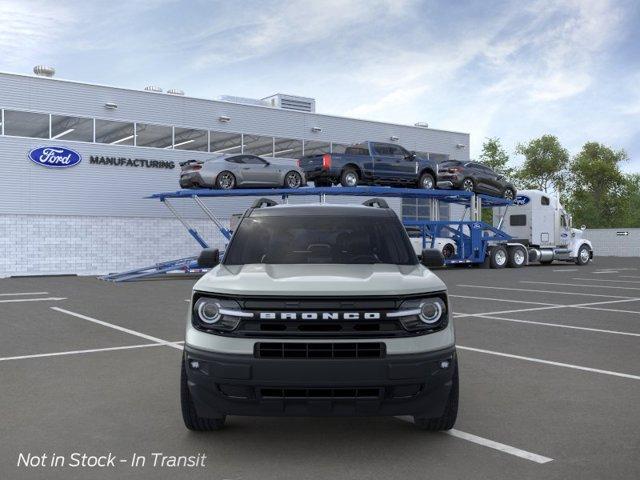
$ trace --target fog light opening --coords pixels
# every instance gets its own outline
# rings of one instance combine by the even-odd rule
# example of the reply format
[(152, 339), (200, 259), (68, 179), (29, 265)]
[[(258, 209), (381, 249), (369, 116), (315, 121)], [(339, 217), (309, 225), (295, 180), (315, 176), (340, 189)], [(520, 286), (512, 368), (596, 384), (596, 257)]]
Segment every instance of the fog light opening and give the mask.
[(200, 367), (200, 365), (198, 361), (194, 360), (190, 360), (189, 363), (190, 368), (196, 370), (198, 370)]
[(450, 365), (450, 360), (442, 360), (439, 365), (441, 369), (448, 369)]

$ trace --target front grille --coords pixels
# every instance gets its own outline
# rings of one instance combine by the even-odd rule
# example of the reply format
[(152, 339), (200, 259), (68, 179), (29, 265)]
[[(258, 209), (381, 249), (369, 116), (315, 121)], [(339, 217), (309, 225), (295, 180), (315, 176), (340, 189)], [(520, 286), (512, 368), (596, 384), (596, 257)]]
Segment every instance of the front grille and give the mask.
[(311, 337), (335, 336), (356, 338), (365, 337), (387, 337), (404, 336), (409, 333), (401, 327), (399, 320), (375, 320), (349, 321), (345, 320), (333, 321), (307, 321), (285, 320), (266, 320), (249, 319), (241, 321), (235, 332), (238, 336), (257, 337), (280, 337), (284, 336)]
[(384, 358), (386, 352), (384, 343), (378, 342), (370, 343), (301, 343), (260, 342), (256, 343), (254, 351), (256, 358), (278, 359), (369, 359)]
[(352, 388), (275, 388), (260, 388), (260, 394), (262, 398), (277, 398), (300, 399), (334, 399), (381, 398), (384, 394), (384, 389), (380, 387)]

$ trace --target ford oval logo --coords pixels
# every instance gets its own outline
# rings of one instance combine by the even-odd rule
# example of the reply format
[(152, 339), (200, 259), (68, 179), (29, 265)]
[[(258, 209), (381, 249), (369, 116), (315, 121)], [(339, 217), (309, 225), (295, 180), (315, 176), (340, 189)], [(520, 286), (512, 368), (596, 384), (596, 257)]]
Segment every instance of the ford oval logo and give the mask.
[(528, 196), (524, 195), (517, 195), (514, 201), (514, 205), (516, 205), (520, 206), (525, 205), (529, 203), (530, 199)]
[(31, 161), (39, 165), (51, 168), (66, 168), (74, 166), (81, 162), (82, 156), (78, 153), (68, 148), (51, 146), (35, 148), (29, 152), (28, 157)]

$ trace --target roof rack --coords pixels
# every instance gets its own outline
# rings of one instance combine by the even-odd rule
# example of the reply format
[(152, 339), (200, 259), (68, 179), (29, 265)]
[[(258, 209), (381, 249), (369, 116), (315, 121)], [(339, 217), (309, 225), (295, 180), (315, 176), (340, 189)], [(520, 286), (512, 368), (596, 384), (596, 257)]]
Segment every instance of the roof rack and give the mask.
[(370, 207), (376, 207), (381, 208), (388, 209), (389, 207), (388, 203), (384, 200), (380, 198), (373, 198), (363, 202), (362, 205)]
[(251, 206), (251, 208), (258, 208), (269, 207), (278, 205), (279, 204), (275, 201), (267, 198), (262, 198), (255, 200)]

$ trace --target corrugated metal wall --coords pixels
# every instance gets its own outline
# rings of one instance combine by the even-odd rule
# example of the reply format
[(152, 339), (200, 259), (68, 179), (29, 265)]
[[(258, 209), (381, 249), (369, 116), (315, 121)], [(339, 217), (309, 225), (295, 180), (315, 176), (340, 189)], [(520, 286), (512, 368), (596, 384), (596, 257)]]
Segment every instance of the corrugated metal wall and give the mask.
[[(470, 143), (468, 134), (388, 124), (270, 108), (77, 83), (37, 77), (0, 74), (0, 108), (148, 123), (321, 141), (344, 143), (353, 143), (364, 140), (388, 141), (391, 134), (400, 138), (399, 143), (409, 149), (447, 154), (457, 158), (468, 157), (468, 148), (460, 149), (455, 145)], [(162, 217), (168, 214), (160, 202), (142, 199), (151, 193), (178, 190), (179, 162), (193, 158), (208, 158), (210, 154), (203, 152), (152, 148), (3, 136), (0, 140), (0, 174), (3, 179), (1, 214), (28, 214)], [(48, 169), (27, 160), (29, 150), (42, 146), (64, 146), (80, 153), (84, 159), (79, 165), (66, 169)], [(93, 165), (88, 162), (91, 155), (139, 158), (177, 162), (174, 170), (101, 165)], [(243, 210), (251, 199), (228, 199), (215, 201), (220, 215), (225, 217)], [(117, 109), (111, 111), (103, 106), (108, 102), (117, 103)], [(186, 208), (184, 213), (201, 217), (198, 210)], [(220, 115), (231, 117), (227, 124), (217, 120)], [(322, 133), (311, 133), (311, 127), (321, 127)]]

